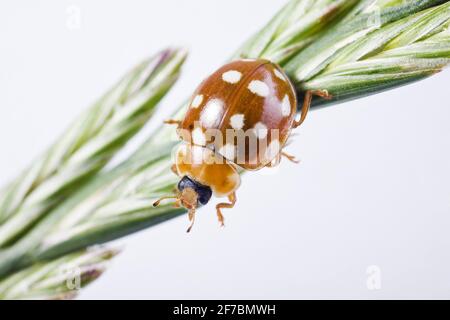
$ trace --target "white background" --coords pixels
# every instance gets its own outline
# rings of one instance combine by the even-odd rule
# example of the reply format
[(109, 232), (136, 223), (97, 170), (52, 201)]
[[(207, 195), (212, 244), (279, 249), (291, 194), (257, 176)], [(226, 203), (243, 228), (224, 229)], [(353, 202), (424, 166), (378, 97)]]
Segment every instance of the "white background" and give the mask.
[[(288, 151), (302, 159), (300, 166), (284, 162), (278, 170), (245, 175), (235, 209), (226, 211), (226, 228), (218, 229), (213, 203), (199, 212), (194, 231), (186, 235), (187, 217), (182, 217), (118, 241), (125, 249), (102, 278), (81, 293), (82, 299), (117, 298), (379, 298), (450, 298), (450, 181), (449, 70), (430, 79), (389, 92), (311, 113)], [(263, 0), (196, 0), (106, 1), (13, 1), (0, 3), (0, 180), (4, 182), (13, 177), (53, 140), (87, 106), (130, 67), (143, 58), (168, 45), (184, 45), (190, 47), (191, 55), (180, 81), (162, 105), (162, 112), (154, 120), (161, 121), (190, 94), (200, 80), (226, 60), (243, 41), (266, 22), (285, 1)], [(81, 29), (67, 29), (68, 7), (73, 5), (81, 10)], [(366, 284), (373, 265), (382, 286), (376, 290)]]

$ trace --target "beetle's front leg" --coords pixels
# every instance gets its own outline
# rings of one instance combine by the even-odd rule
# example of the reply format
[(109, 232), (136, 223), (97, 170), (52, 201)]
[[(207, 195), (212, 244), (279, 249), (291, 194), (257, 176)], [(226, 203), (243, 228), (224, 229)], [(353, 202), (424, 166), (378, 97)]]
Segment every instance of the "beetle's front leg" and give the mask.
[(176, 125), (180, 126), (182, 122), (181, 120), (167, 119), (169, 120), (165, 120), (164, 123), (166, 124), (173, 125), (177, 124)]

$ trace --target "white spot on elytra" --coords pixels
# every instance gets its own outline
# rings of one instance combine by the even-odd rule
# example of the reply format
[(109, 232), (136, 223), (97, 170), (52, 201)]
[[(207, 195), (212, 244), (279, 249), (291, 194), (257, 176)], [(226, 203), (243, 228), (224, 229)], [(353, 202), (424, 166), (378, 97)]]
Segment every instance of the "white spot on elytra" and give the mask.
[(286, 117), (290, 115), (291, 111), (291, 106), (289, 98), (290, 97), (286, 94), (283, 99), (282, 101), (281, 108), (281, 112), (284, 117)]
[(235, 146), (231, 144), (226, 144), (220, 148), (218, 152), (225, 158), (229, 160), (234, 160), (236, 151), (235, 148)]
[(178, 151), (180, 155), (185, 156), (187, 153), (187, 146), (185, 144), (181, 144), (178, 150)]
[(194, 146), (191, 148), (192, 159), (192, 163), (195, 164), (202, 164), (204, 161), (204, 147)]
[(282, 72), (281, 72), (277, 69), (275, 67), (274, 72), (275, 76), (280, 79), (284, 81), (286, 81), (286, 77), (284, 76)]
[(201, 95), (196, 95), (192, 101), (191, 106), (194, 108), (198, 108), (201, 104), (203, 100), (203, 95), (199, 94)]
[(257, 122), (259, 123), (256, 123), (253, 130), (255, 135), (260, 139), (262, 139), (266, 138), (268, 131), (267, 127), (261, 122)]
[(269, 90), (270, 92), (268, 85), (262, 81), (258, 80), (254, 80), (249, 83), (248, 88), (251, 92), (258, 95), (262, 97), (265, 97), (269, 95)]
[(272, 160), (279, 154), (280, 150), (280, 144), (278, 139), (274, 139), (269, 145), (265, 152), (265, 156), (267, 161), (271, 161)]
[(234, 114), (230, 119), (230, 123), (232, 128), (236, 130), (240, 130), (243, 128), (244, 124), (244, 115), (242, 114)]
[(206, 128), (215, 128), (219, 125), (222, 118), (223, 112), (224, 111), (223, 102), (219, 99), (213, 99), (209, 101), (208, 101), (200, 117), (200, 121), (202, 125)]
[(222, 74), (222, 79), (226, 82), (233, 84), (234, 84), (240, 81), (242, 74), (241, 72), (235, 70), (231, 70)]
[(198, 145), (205, 146), (206, 144), (206, 137), (203, 131), (199, 126), (192, 131), (192, 141), (194, 145)]

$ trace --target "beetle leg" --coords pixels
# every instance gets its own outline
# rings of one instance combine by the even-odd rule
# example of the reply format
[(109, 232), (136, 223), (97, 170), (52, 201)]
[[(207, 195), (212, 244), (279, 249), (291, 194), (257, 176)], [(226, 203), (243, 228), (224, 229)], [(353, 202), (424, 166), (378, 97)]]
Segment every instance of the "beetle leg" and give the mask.
[(267, 164), (266, 167), (271, 168), (278, 166), (281, 161), (281, 158), (284, 157), (290, 161), (294, 163), (298, 164), (300, 161), (295, 158), (295, 156), (289, 154), (283, 151), (277, 155), (277, 157)]
[(296, 157), (287, 153), (283, 151), (281, 152), (281, 156), (285, 157), (285, 158), (294, 163), (298, 164), (300, 161), (296, 159)]
[(165, 124), (173, 125), (177, 124), (176, 125), (180, 126), (182, 122), (181, 120), (177, 120), (169, 119), (164, 121)]
[(224, 217), (221, 211), (222, 208), (233, 208), (237, 200), (235, 191), (232, 194), (228, 196), (228, 201), (229, 199), (230, 203), (220, 203), (216, 205), (217, 216), (220, 224), (223, 228), (224, 224)]
[(178, 176), (179, 176), (177, 168), (175, 164), (174, 163), (171, 167), (171, 171)]
[(181, 201), (182, 200), (178, 199), (174, 202), (173, 207), (177, 208), (181, 208), (182, 206)]
[(188, 217), (190, 222), (191, 222), (186, 232), (189, 233), (191, 230), (194, 224), (195, 220), (195, 209), (190, 209), (188, 213)]
[(311, 105), (313, 95), (319, 96), (325, 99), (331, 99), (332, 96), (329, 94), (327, 90), (309, 90), (307, 91), (306, 91), (301, 111), (300, 118), (299, 120), (295, 120), (292, 126), (294, 129), (301, 125), (304, 121), (305, 120)]
[(274, 168), (274, 167), (278, 166), (281, 161), (281, 151), (272, 161), (266, 164), (266, 167), (270, 168)]

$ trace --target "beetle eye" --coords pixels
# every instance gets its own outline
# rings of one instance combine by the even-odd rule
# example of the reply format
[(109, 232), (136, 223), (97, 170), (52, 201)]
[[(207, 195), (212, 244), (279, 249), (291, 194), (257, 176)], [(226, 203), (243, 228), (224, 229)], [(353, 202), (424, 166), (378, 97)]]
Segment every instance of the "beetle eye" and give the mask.
[(199, 204), (204, 205), (206, 205), (209, 201), (212, 195), (212, 190), (208, 187), (203, 187), (196, 190), (198, 194), (198, 200)]

